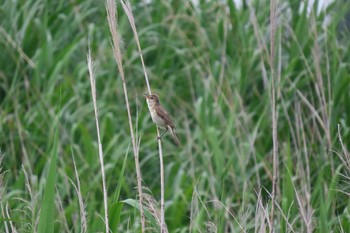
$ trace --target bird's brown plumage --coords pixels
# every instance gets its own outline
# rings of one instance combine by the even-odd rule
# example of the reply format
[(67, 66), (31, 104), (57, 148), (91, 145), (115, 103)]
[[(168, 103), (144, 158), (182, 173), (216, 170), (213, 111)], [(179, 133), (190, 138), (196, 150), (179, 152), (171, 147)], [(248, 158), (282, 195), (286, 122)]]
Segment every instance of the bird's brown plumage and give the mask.
[(166, 110), (160, 105), (160, 102), (158, 96), (153, 94), (154, 95), (146, 95), (148, 105), (152, 118), (153, 122), (156, 123), (159, 127), (164, 128), (167, 130), (169, 130), (177, 146), (180, 146), (180, 143), (176, 135), (175, 130), (175, 126), (173, 121), (170, 117)]
[(169, 127), (175, 128), (175, 126), (172, 120), (167, 112), (160, 104), (156, 104), (154, 107), (155, 110), (160, 117), (164, 120), (165, 124), (171, 126)]

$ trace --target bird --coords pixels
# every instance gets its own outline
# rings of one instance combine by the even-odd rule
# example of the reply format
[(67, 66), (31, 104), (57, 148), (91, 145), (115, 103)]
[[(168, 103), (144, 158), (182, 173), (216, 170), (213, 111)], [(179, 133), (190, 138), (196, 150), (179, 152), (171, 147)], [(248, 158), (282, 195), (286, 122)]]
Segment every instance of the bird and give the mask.
[(158, 95), (154, 94), (145, 94), (146, 101), (151, 115), (152, 121), (159, 127), (166, 130), (156, 139), (160, 140), (164, 134), (168, 131), (170, 132), (175, 143), (180, 148), (180, 144), (179, 140), (176, 135), (175, 130), (175, 126), (173, 121), (168, 113), (163, 107), (160, 103)]

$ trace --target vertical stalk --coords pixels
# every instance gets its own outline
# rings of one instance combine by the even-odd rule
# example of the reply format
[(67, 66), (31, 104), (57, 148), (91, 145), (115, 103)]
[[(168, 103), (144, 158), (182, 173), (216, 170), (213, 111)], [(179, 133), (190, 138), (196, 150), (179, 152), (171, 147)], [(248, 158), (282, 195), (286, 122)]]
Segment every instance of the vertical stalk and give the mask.
[(276, 198), (277, 189), (277, 185), (279, 177), (278, 172), (278, 146), (277, 125), (276, 102), (275, 74), (275, 70), (274, 66), (275, 62), (275, 43), (276, 23), (277, 19), (276, 18), (277, 3), (276, 0), (270, 0), (270, 57), (271, 79), (271, 102), (272, 124), (272, 128), (273, 150), (273, 174), (271, 198), (272, 202), (270, 220), (272, 228), (271, 227), (270, 232), (274, 232), (274, 214)]
[[(165, 217), (164, 210), (165, 206), (164, 201), (164, 167), (163, 160), (162, 145), (161, 140), (158, 140), (159, 153), (160, 167), (160, 171), (161, 189), (161, 218), (160, 225), (161, 233), (165, 233), (166, 232), (164, 228), (165, 228)], [(158, 126), (157, 127), (157, 135), (159, 138), (160, 134)]]
[[(133, 31), (135, 40), (137, 45), (141, 61), (144, 73), (145, 80), (149, 95), (150, 93), (151, 95), (151, 90), (145, 65), (139, 40), (138, 34), (137, 32), (135, 23), (130, 4), (129, 2), (124, 3), (124, 2), (125, 1), (121, 0), (121, 3), (125, 12), (127, 15), (130, 24)], [(164, 190), (164, 168), (163, 159), (162, 144), (161, 140), (158, 140), (159, 155), (160, 165), (160, 169), (161, 191), (161, 201), (160, 220), (161, 218), (160, 225), (161, 233), (166, 232), (167, 232), (167, 230), (165, 222), (165, 217)], [(157, 136), (160, 137), (160, 134), (158, 126), (157, 129)]]
[(99, 158), (100, 162), (102, 179), (103, 191), (104, 202), (105, 216), (105, 220), (106, 232), (109, 232), (108, 211), (107, 196), (108, 198), (107, 192), (105, 178), (104, 162), (103, 157), (103, 153), (101, 140), (100, 133), (98, 117), (98, 112), (96, 100), (96, 94), (95, 81), (93, 69), (93, 63), (91, 57), (91, 52), (89, 48), (89, 52), (87, 58), (89, 74), (90, 77), (91, 91), (93, 101), (93, 105), (94, 109), (96, 126), (98, 142), (99, 154)]
[(139, 149), (135, 139), (130, 108), (128, 98), (127, 88), (122, 63), (122, 55), (119, 47), (120, 43), (120, 37), (118, 33), (117, 21), (116, 16), (116, 4), (114, 0), (107, 0), (106, 6), (107, 14), (107, 18), (110, 30), (112, 37), (114, 54), (118, 68), (120, 76), (122, 80), (124, 94), (129, 123), (131, 139), (132, 141), (133, 149), (135, 164), (137, 179), (137, 185), (139, 196), (139, 201), (141, 220), (141, 229), (142, 233), (145, 232), (145, 219), (143, 209), (143, 203), (142, 182), (141, 171), (139, 161)]

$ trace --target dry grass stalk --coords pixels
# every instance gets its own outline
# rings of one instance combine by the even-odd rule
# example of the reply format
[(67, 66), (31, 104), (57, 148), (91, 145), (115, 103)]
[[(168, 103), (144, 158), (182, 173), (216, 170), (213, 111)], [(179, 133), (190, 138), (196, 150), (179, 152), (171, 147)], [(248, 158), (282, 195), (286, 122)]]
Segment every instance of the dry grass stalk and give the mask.
[[(275, 213), (276, 197), (279, 192), (279, 188), (277, 184), (279, 179), (278, 158), (278, 140), (277, 129), (278, 117), (276, 109), (276, 94), (278, 93), (277, 97), (280, 96), (280, 91), (277, 85), (278, 91), (276, 91), (276, 84), (278, 85), (280, 82), (280, 69), (281, 63), (278, 63), (278, 69), (276, 73), (275, 68), (275, 47), (276, 49), (275, 39), (277, 27), (277, 22), (278, 0), (270, 0), (270, 51), (268, 51), (267, 44), (262, 35), (260, 35), (258, 23), (252, 3), (248, 0), (248, 4), (251, 13), (250, 20), (253, 26), (255, 36), (258, 43), (258, 47), (260, 52), (266, 54), (267, 56), (261, 55), (261, 66), (263, 79), (265, 87), (271, 87), (269, 88), (271, 95), (271, 105), (272, 127), (273, 151), (273, 170), (272, 181), (271, 204), (270, 220), (268, 221), (269, 225), (270, 232), (274, 232), (274, 217)], [(266, 60), (270, 67), (271, 77), (270, 82), (270, 86), (268, 86), (269, 80), (268, 82), (267, 71), (264, 62)], [(281, 56), (281, 51), (279, 51), (279, 55)]]
[(141, 220), (141, 231), (144, 232), (145, 230), (145, 217), (144, 217), (142, 200), (143, 196), (142, 191), (142, 180), (140, 167), (139, 162), (139, 149), (136, 143), (133, 127), (130, 109), (128, 98), (127, 90), (124, 73), (122, 63), (122, 56), (119, 45), (121, 44), (120, 37), (118, 33), (117, 27), (116, 10), (116, 4), (114, 0), (107, 0), (106, 7), (107, 14), (107, 18), (112, 38), (114, 54), (117, 64), (121, 79), (122, 79), (123, 87), (128, 117), (131, 137), (133, 148), (134, 157), (137, 176), (137, 185), (139, 196), (139, 200)]
[[(317, 31), (315, 15), (313, 14), (312, 13), (311, 22), (311, 29), (314, 36), (314, 46), (312, 49), (312, 53), (316, 75), (317, 81), (315, 84), (316, 94), (317, 94), (322, 116), (322, 119), (326, 127), (325, 133), (326, 135), (327, 144), (328, 148), (330, 148), (332, 144), (332, 142), (330, 130), (330, 121), (329, 116), (330, 112), (327, 112), (327, 103), (325, 91), (325, 86), (323, 81), (323, 77), (321, 69), (321, 53), (318, 42), (318, 33)], [(332, 159), (331, 162), (333, 163)]]
[[(2, 202), (0, 202), (2, 217), (4, 219), (6, 219), (7, 218), (5, 214), (4, 208)], [(5, 231), (7, 233), (11, 232), (9, 230), (9, 228), (7, 222), (8, 221), (4, 221)]]
[(240, 230), (240, 232), (246, 232), (246, 231), (242, 225), (241, 225), (239, 221), (235, 216), (225, 204), (219, 200), (214, 200), (212, 201), (208, 201), (208, 203), (213, 203), (219, 205), (217, 206), (221, 206), (225, 209), (225, 213), (232, 217), (232, 218), (237, 225), (239, 226)]
[(81, 227), (82, 227), (81, 231), (82, 233), (87, 232), (87, 219), (86, 214), (85, 207), (82, 195), (80, 186), (80, 182), (78, 173), (74, 156), (74, 154), (72, 154), (72, 156), (74, 168), (76, 179), (77, 185), (75, 185), (73, 181), (71, 181), (74, 187), (78, 197), (79, 206), (81, 222)]
[(138, 49), (142, 65), (144, 73), (146, 83), (149, 94), (151, 94), (151, 90), (150, 86), (146, 69), (144, 62), (144, 61), (140, 44), (137, 29), (136, 31), (136, 27), (133, 15), (131, 8), (131, 6), (129, 2), (125, 3), (121, 0), (121, 3), (124, 10), (127, 15), (128, 18), (132, 29), (134, 34), (135, 39)]
[[(164, 167), (163, 160), (162, 145), (161, 140), (158, 140), (159, 155), (160, 163), (160, 167), (161, 185), (161, 226), (161, 233), (165, 233), (165, 230), (167, 227), (165, 223), (165, 212), (164, 193)], [(157, 134), (158, 138), (160, 135), (159, 128), (157, 125)]]
[(26, 55), (22, 49), (11, 37), (1, 25), (0, 27), (0, 33), (5, 37), (8, 42), (18, 53), (29, 65), (32, 69), (34, 69), (36, 68), (36, 64)]
[(255, 233), (265, 233), (267, 228), (266, 224), (266, 222), (271, 230), (271, 227), (269, 221), (269, 217), (267, 208), (264, 207), (262, 198), (261, 193), (261, 189), (257, 195), (257, 198), (258, 196), (255, 212)]
[(276, 82), (274, 63), (275, 65), (275, 41), (277, 14), (277, 0), (271, 0), (270, 3), (270, 57), (271, 79), (271, 87), (272, 117), (272, 127), (273, 149), (273, 180), (271, 198), (272, 199), (271, 216), (270, 215), (271, 220), (272, 228), (270, 228), (270, 232), (274, 232), (274, 212), (276, 199), (277, 187), (277, 183), (279, 178), (278, 171), (278, 147), (277, 128), (277, 124), (276, 101), (276, 95), (275, 80)]
[(343, 156), (339, 156), (341, 160), (349, 171), (350, 171), (350, 156), (348, 151), (346, 147), (343, 142), (340, 131), (340, 126), (338, 123), (338, 138), (342, 148), (343, 154)]
[[(142, 65), (144, 73), (146, 83), (149, 94), (151, 94), (151, 90), (148, 78), (147, 71), (145, 66), (141, 48), (138, 35), (136, 28), (135, 22), (131, 8), (131, 6), (129, 2), (125, 3), (121, 0), (122, 5), (125, 12), (129, 20), (129, 22), (133, 31), (135, 40), (137, 45)], [(164, 190), (164, 166), (163, 159), (162, 144), (161, 140), (158, 140), (159, 155), (160, 165), (161, 188), (161, 219), (160, 223), (161, 231), (163, 233), (163, 230), (165, 233), (166, 225), (165, 221), (165, 217)], [(160, 132), (158, 126), (157, 127), (157, 134), (158, 138), (160, 136)]]
[(104, 164), (103, 157), (103, 153), (101, 140), (100, 133), (98, 117), (98, 112), (96, 100), (96, 94), (95, 81), (93, 67), (93, 63), (91, 57), (91, 52), (89, 48), (89, 52), (87, 58), (89, 74), (90, 79), (91, 91), (94, 109), (96, 125), (99, 153), (99, 157), (101, 168), (102, 181), (103, 189), (104, 202), (105, 216), (105, 220), (104, 218), (106, 228), (106, 232), (109, 232), (108, 211), (107, 198), (108, 197), (107, 192), (105, 178)]
[[(158, 204), (157, 202), (152, 195), (145, 193), (144, 194), (144, 206), (152, 215), (159, 225), (160, 227), (161, 225), (161, 212), (158, 206)], [(166, 225), (165, 224), (161, 230), (161, 233), (168, 233), (168, 230)]]
[(35, 224), (35, 219), (39, 219), (36, 215), (36, 210), (35, 212), (36, 206), (36, 204), (38, 195), (33, 189), (30, 182), (30, 179), (26, 170), (24, 167), (24, 165), (22, 165), (22, 170), (24, 174), (25, 178), (25, 185), (28, 191), (30, 198), (29, 206), (27, 208), (30, 210), (33, 221), (32, 222), (32, 228), (35, 232), (37, 229), (37, 224)]
[(266, 68), (264, 62), (264, 60), (267, 60), (268, 63), (270, 63), (270, 60), (265, 58), (268, 56), (263, 56), (264, 52), (266, 54), (268, 54), (268, 50), (267, 47), (266, 42), (264, 39), (264, 38), (259, 31), (259, 27), (257, 19), (255, 12), (255, 10), (251, 2), (249, 0), (248, 4), (250, 11), (250, 20), (253, 26), (254, 34), (255, 38), (256, 38), (259, 51), (261, 54), (261, 59), (260, 64), (262, 71), (262, 76), (264, 85), (264, 89), (268, 87), (268, 78)]
[[(9, 220), (11, 231), (12, 233), (16, 233), (18, 232), (16, 228), (13, 224), (11, 220)], [(11, 217), (9, 213), (9, 209), (8, 204), (7, 202), (6, 205), (5, 210), (7, 219), (11, 219)]]

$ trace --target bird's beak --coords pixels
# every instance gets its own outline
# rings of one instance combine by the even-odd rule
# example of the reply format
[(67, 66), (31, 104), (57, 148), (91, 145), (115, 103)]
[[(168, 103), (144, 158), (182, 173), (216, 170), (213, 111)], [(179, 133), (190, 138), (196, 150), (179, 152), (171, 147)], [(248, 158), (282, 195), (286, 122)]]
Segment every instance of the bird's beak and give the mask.
[(149, 98), (149, 94), (144, 94), (145, 98)]

